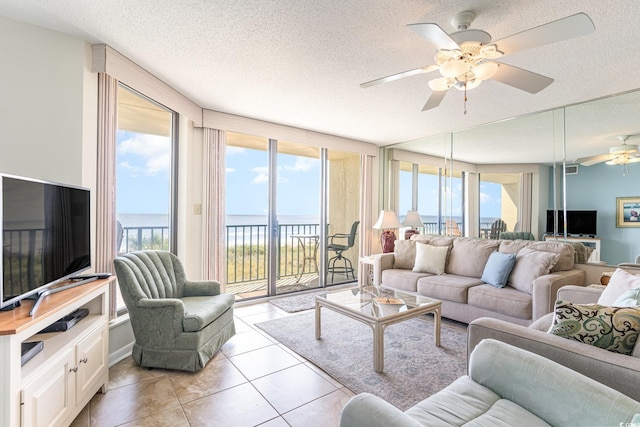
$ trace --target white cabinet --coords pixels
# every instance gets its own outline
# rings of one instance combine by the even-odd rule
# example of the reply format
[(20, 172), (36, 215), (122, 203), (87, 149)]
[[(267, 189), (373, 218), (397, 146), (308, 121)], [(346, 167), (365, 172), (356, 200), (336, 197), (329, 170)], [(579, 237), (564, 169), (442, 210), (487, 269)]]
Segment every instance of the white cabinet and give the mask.
[[(597, 238), (579, 237), (567, 237), (566, 240), (568, 242), (578, 242), (583, 244), (594, 249), (588, 261), (589, 262), (600, 262), (601, 246), (601, 239)], [(544, 236), (545, 240), (558, 241), (565, 241), (564, 236)]]
[[(0, 313), (0, 377), (5, 378), (0, 385), (0, 425), (32, 427), (45, 426), (68, 426), (98, 390), (106, 393), (108, 382), (108, 316), (109, 284), (113, 279), (108, 279), (91, 283), (45, 297), (34, 319), (27, 316), (32, 303), (28, 302), (13, 311)], [(66, 331), (42, 334), (38, 331), (79, 308), (87, 308), (90, 314)], [(22, 367), (20, 361), (21, 342), (42, 341), (44, 349)]]

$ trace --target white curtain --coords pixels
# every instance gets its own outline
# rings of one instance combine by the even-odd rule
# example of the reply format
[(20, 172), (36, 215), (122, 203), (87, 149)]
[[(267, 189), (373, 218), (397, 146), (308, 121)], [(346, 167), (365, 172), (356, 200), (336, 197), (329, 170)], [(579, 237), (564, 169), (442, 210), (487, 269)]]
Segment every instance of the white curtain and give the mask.
[[(366, 256), (372, 254), (372, 230), (373, 220), (372, 216), (373, 196), (373, 187), (372, 183), (373, 179), (373, 156), (365, 155), (361, 155), (360, 180), (360, 210), (359, 215), (360, 219), (359, 248), (359, 257)], [(369, 264), (359, 263), (358, 277), (360, 278), (360, 283), (368, 284), (368, 279), (371, 273)]]
[(520, 197), (518, 211), (518, 215), (519, 231), (526, 232), (531, 232), (532, 210), (532, 193), (533, 173), (523, 173), (521, 176)]
[[(100, 272), (114, 272), (113, 260), (117, 253), (116, 242), (115, 184), (116, 167), (115, 163), (117, 120), (117, 100), (118, 82), (115, 78), (103, 73), (98, 73), (98, 118), (96, 200), (96, 242), (95, 271)], [(110, 317), (115, 317), (116, 306), (115, 291), (116, 282), (112, 281), (111, 286)]]
[(225, 228), (225, 165), (226, 131), (204, 128), (203, 133), (203, 187), (202, 228), (202, 275), (203, 279), (220, 281), (224, 290), (226, 278)]

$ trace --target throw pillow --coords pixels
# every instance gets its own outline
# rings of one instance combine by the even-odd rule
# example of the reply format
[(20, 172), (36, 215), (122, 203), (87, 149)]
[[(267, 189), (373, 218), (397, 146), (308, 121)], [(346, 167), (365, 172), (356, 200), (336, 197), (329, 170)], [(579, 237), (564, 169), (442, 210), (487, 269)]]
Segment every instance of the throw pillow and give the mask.
[(447, 246), (434, 246), (422, 243), (418, 243), (416, 246), (416, 258), (414, 267), (411, 271), (418, 272), (438, 274), (444, 274), (446, 260), (449, 249)]
[(555, 253), (535, 250), (527, 248), (523, 248), (516, 254), (516, 261), (508, 280), (508, 285), (514, 288), (527, 293), (532, 294), (533, 286), (533, 281), (539, 277), (548, 274), (556, 263), (560, 255)]
[(394, 259), (394, 268), (399, 269), (413, 269), (415, 261), (416, 255), (416, 242), (412, 240), (395, 240)]
[(615, 352), (627, 355), (631, 355), (640, 333), (640, 308), (623, 308), (610, 307), (597, 304), (584, 305), (574, 304), (569, 302), (557, 301), (555, 307), (554, 323), (550, 329), (550, 333)]
[(612, 306), (613, 302), (625, 292), (631, 290), (640, 286), (640, 276), (632, 274), (618, 267), (610, 278), (606, 287), (600, 296), (597, 302), (598, 304)]
[(489, 257), (484, 269), (481, 279), (482, 281), (498, 288), (506, 286), (510, 274), (516, 262), (516, 254), (507, 254), (496, 251), (494, 251)]
[(640, 306), (640, 287), (633, 289), (625, 292), (616, 299), (612, 304), (613, 307), (636, 307)]

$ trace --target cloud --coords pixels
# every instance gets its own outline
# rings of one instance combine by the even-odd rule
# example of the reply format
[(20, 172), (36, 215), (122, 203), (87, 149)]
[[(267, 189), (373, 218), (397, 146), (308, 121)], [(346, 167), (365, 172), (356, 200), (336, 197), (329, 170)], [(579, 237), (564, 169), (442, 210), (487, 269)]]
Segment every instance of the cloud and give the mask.
[(236, 169), (234, 168), (227, 167), (225, 171), (227, 174), (236, 172)]
[[(120, 165), (130, 170), (134, 170), (145, 175), (153, 176), (162, 173), (169, 172), (171, 168), (171, 138), (146, 134), (131, 134), (131, 136), (118, 144), (116, 150), (118, 156), (129, 156), (129, 160), (120, 163)], [(137, 161), (141, 161), (141, 165), (136, 165)]]
[(287, 165), (283, 166), (283, 170), (294, 172), (304, 172), (308, 171), (313, 167), (314, 167), (317, 162), (317, 160), (304, 157), (296, 156), (294, 165)]
[(251, 182), (253, 184), (260, 184), (268, 182), (268, 167), (256, 167), (252, 169), (252, 173), (253, 172), (257, 174)]

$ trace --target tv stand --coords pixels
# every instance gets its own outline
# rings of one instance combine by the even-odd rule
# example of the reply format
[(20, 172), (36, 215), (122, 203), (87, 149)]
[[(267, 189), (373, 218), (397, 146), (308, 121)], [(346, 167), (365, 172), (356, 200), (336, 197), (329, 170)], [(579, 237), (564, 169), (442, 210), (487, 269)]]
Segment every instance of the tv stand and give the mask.
[(75, 281), (65, 285), (57, 287), (46, 289), (38, 293), (33, 306), (29, 313), (29, 316), (33, 317), (37, 311), (40, 305), (43, 298), (49, 295), (63, 291), (92, 282), (98, 279), (97, 275), (96, 277), (91, 277), (79, 281)]
[[(109, 312), (109, 289), (113, 278), (98, 280), (51, 294), (47, 298), (43, 298), (36, 315), (28, 315), (34, 301), (28, 299), (22, 300), (22, 306), (8, 312), (0, 312), (0, 391), (0, 426), (12, 427), (25, 426), (69, 426), (97, 392), (106, 392), (108, 384)], [(67, 331), (42, 333), (43, 329), (78, 309), (87, 309), (89, 314), (81, 321)], [(42, 341), (42, 350), (22, 366), (22, 343)]]

